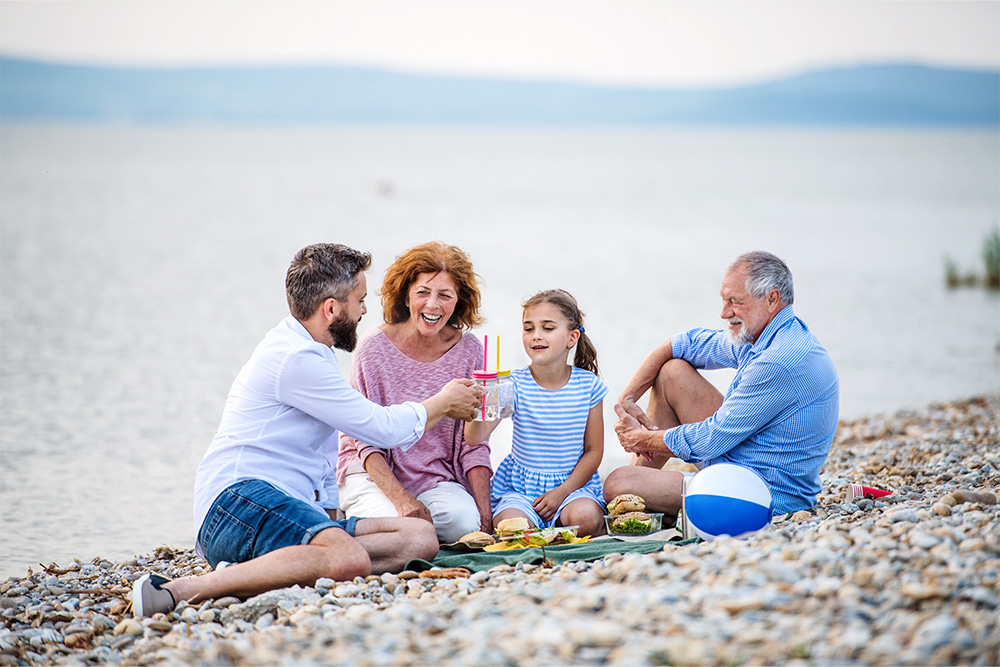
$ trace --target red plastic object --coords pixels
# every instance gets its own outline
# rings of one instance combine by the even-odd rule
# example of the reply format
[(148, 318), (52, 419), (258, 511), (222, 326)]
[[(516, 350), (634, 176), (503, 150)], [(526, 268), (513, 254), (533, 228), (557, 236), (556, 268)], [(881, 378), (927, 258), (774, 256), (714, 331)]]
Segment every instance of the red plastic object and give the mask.
[(892, 492), (859, 484), (851, 484), (847, 493), (847, 498), (848, 502), (863, 498), (875, 499), (887, 496), (892, 494)]

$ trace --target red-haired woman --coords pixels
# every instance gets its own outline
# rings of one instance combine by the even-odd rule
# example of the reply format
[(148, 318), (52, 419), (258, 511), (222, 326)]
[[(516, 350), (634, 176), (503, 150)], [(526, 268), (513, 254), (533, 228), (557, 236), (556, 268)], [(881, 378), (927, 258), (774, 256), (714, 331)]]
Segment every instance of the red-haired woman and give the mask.
[[(350, 382), (369, 399), (384, 405), (423, 400), (457, 377), (466, 378), (483, 363), (483, 344), (468, 330), (481, 324), (478, 278), (467, 255), (458, 248), (433, 241), (407, 250), (388, 268), (381, 289), (384, 323), (363, 335), (354, 355)], [(493, 532), (490, 499), (491, 464), (488, 447), (468, 447), (464, 439), (464, 423), (445, 417), (408, 450), (381, 450), (342, 434), (338, 462), (338, 477), (341, 507), (348, 517), (419, 517), (434, 523), (440, 542), (449, 543), (472, 531)]]

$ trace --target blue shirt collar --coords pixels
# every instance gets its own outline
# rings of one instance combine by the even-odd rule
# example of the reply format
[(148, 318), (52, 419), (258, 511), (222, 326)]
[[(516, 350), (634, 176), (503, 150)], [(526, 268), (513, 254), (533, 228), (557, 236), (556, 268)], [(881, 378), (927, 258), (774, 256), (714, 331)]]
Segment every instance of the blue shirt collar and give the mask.
[(790, 321), (796, 318), (792, 306), (788, 305), (776, 314), (766, 327), (752, 346), (753, 349), (763, 349), (769, 346), (777, 331)]

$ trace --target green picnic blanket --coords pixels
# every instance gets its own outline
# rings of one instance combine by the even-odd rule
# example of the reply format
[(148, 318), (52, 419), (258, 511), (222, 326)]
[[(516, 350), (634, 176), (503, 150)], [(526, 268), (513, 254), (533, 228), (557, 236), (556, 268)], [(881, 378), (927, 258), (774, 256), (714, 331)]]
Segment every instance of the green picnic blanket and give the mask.
[[(515, 565), (519, 563), (541, 564), (543, 559), (543, 549), (536, 547), (492, 552), (473, 551), (464, 552), (442, 548), (434, 560), (412, 559), (406, 565), (405, 569), (415, 571), (424, 571), (436, 567), (446, 568), (462, 567), (474, 572), (488, 570), (502, 564)], [(618, 553), (637, 553), (646, 554), (660, 551), (667, 544), (680, 546), (698, 542), (699, 538), (678, 541), (650, 540), (628, 541), (611, 538), (593, 540), (576, 544), (568, 544), (545, 547), (544, 555), (555, 563), (578, 561), (593, 561), (608, 555)]]

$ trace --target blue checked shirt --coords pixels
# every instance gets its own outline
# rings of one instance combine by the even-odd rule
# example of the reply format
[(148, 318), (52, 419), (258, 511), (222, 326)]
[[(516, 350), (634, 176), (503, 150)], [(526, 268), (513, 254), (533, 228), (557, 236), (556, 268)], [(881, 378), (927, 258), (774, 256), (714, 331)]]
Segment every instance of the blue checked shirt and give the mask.
[(674, 455), (686, 461), (707, 465), (729, 462), (749, 467), (761, 475), (771, 490), (776, 514), (812, 507), (821, 488), (820, 471), (830, 450), (839, 415), (839, 385), (837, 373), (827, 352), (788, 305), (774, 317), (753, 345), (734, 345), (724, 330), (694, 329), (671, 338), (672, 356), (685, 360), (698, 369), (736, 368), (737, 372), (719, 410), (705, 421), (682, 425), (665, 431), (664, 442)]

